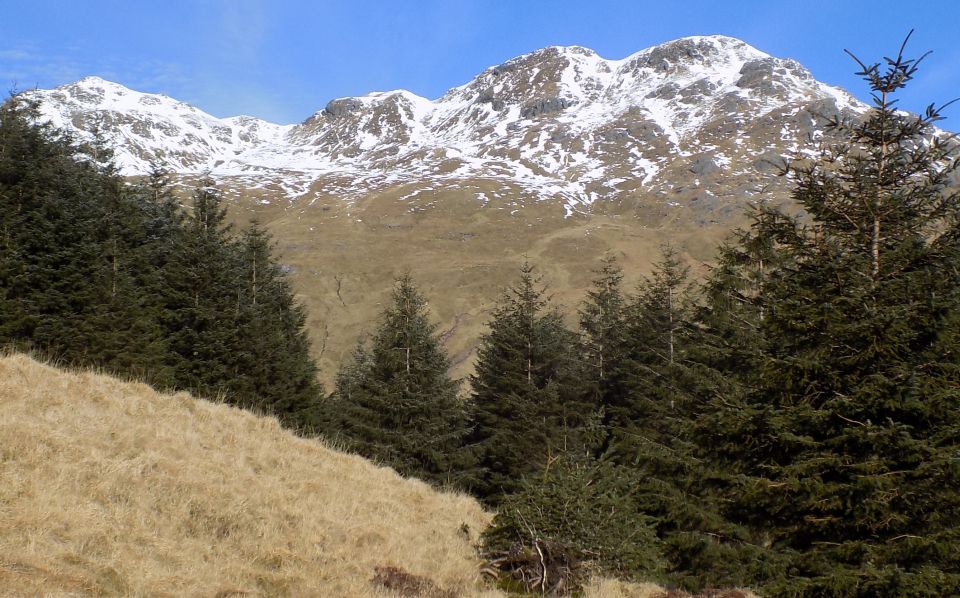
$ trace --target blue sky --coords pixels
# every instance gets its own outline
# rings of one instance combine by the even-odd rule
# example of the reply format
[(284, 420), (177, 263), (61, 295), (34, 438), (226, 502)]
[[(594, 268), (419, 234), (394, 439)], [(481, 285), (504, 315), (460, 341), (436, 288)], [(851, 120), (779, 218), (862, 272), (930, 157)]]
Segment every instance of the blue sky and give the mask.
[[(402, 87), (432, 99), (465, 82), (485, 68), (548, 45), (583, 45), (615, 60), (652, 45), (687, 35), (723, 34), (737, 37), (772, 55), (798, 59), (820, 80), (842, 86), (865, 100), (869, 92), (853, 74), (856, 65), (842, 51), (847, 47), (867, 62), (894, 53), (908, 30), (916, 29), (907, 54), (933, 50), (915, 81), (902, 97), (901, 107), (916, 110), (960, 96), (960, 2), (809, 0), (803, 1), (597, 0), (337, 0), (1, 0), (0, 5), (0, 83), (10, 88), (52, 87), (95, 74), (141, 91), (165, 93), (221, 117), (246, 113), (283, 124), (302, 120), (334, 98)], [(946, 129), (960, 130), (960, 107), (947, 110)]]

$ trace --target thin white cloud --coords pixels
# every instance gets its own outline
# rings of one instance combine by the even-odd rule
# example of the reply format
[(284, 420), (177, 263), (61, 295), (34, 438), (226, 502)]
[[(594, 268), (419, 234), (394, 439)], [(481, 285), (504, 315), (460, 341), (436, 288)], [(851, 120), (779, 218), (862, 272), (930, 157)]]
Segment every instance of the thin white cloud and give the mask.
[(212, 34), (220, 36), (220, 52), (232, 62), (257, 62), (268, 28), (268, 4), (262, 0), (220, 0), (219, 4), (220, 22), (220, 31)]
[(13, 61), (25, 61), (29, 60), (34, 56), (31, 52), (25, 49), (17, 48), (12, 49), (0, 49), (0, 60)]

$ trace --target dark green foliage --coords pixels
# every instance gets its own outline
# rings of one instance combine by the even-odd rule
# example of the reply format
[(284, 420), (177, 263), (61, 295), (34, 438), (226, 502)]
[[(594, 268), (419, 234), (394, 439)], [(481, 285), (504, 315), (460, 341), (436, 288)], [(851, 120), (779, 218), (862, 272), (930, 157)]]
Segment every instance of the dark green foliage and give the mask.
[(105, 371), (140, 378), (158, 387), (184, 389), (209, 397), (223, 394), (229, 401), (278, 415), (288, 425), (304, 427), (320, 393), (304, 330), (304, 317), (278, 264), (271, 258), (269, 237), (256, 226), (236, 240), (224, 225), (225, 209), (216, 190), (207, 183), (195, 192), (193, 214), (186, 219), (173, 197), (164, 174), (156, 170), (142, 185), (130, 185), (117, 176), (109, 152), (99, 138), (80, 147), (46, 127), (30, 124), (36, 117), (35, 107), (14, 97), (0, 108), (0, 343), (42, 353), (69, 365), (102, 367)]
[[(234, 301), (238, 280), (235, 248), (229, 243), (229, 232), (225, 222), (226, 210), (211, 180), (203, 180), (193, 194), (193, 209), (186, 221), (186, 227), (175, 236), (171, 255), (165, 269), (165, 306), (164, 323), (171, 340), (169, 357), (178, 387), (192, 389), (200, 395), (208, 397), (225, 396), (234, 369), (230, 363), (238, 346), (234, 341), (237, 334)], [(230, 396), (230, 400), (241, 406), (252, 407), (252, 397)]]
[(479, 472), (472, 490), (491, 504), (519, 488), (524, 477), (542, 472), (554, 458), (565, 452), (580, 453), (593, 451), (598, 440), (596, 410), (582, 398), (578, 382), (577, 339), (565, 326), (559, 311), (549, 308), (543, 290), (538, 288), (531, 265), (523, 264), (519, 283), (507, 290), (490, 323), (490, 331), (481, 339), (475, 376), (471, 379), (473, 391), (474, 429), (470, 439), (479, 459)]
[(753, 371), (735, 397), (717, 397), (713, 425), (727, 431), (717, 453), (739, 473), (725, 514), (752, 529), (753, 542), (771, 554), (766, 559), (782, 564), (745, 582), (762, 584), (775, 595), (875, 596), (880, 595), (941, 596), (960, 592), (960, 398), (955, 330), (960, 301), (960, 278), (956, 269), (957, 195), (948, 191), (948, 177), (957, 167), (953, 142), (929, 136), (939, 113), (933, 107), (921, 118), (896, 112), (891, 96), (911, 78), (917, 63), (897, 56), (884, 67), (866, 65), (862, 72), (875, 93), (875, 109), (861, 122), (833, 124), (846, 142), (827, 149), (819, 162), (794, 165), (795, 198), (809, 217), (801, 222), (773, 213), (758, 224), (756, 238), (770, 241), (780, 258), (764, 280), (757, 327), (758, 351), (749, 363)]
[(627, 300), (622, 291), (623, 273), (613, 257), (608, 255), (603, 260), (601, 268), (595, 272), (596, 276), (579, 311), (581, 347), (580, 351), (582, 378), (582, 396), (586, 404), (596, 405), (602, 436), (598, 448), (601, 453), (608, 449), (614, 420), (626, 410), (626, 403), (629, 392), (626, 387), (626, 372), (625, 361), (628, 356), (627, 329)]
[(0, 207), (4, 247), (0, 256), (0, 338), (21, 348), (39, 351), (70, 363), (95, 363), (110, 371), (123, 372), (158, 380), (168, 379), (159, 358), (165, 350), (164, 340), (155, 323), (157, 298), (144, 290), (155, 282), (155, 271), (150, 265), (162, 242), (151, 236), (150, 222), (161, 216), (162, 206), (142, 198), (68, 140), (47, 129), (29, 124), (35, 108), (15, 97), (0, 107)]
[(316, 406), (323, 393), (317, 379), (316, 367), (310, 356), (303, 309), (294, 299), (293, 292), (280, 265), (272, 257), (272, 240), (256, 221), (236, 238), (225, 223), (226, 211), (219, 193), (210, 181), (203, 181), (193, 194), (193, 211), (176, 233), (163, 271), (164, 323), (170, 339), (167, 359), (173, 371), (176, 385), (205, 396), (222, 396), (230, 403), (276, 415), (287, 425), (308, 431), (314, 424)]
[(601, 268), (595, 272), (596, 276), (579, 311), (580, 328), (582, 343), (582, 358), (585, 364), (585, 376), (591, 382), (589, 392), (597, 397), (598, 404), (606, 404), (603, 396), (615, 390), (606, 388), (613, 372), (624, 358), (626, 329), (625, 321), (626, 301), (622, 291), (623, 272), (613, 257), (608, 255), (603, 260)]
[(765, 315), (765, 289), (770, 273), (790, 265), (782, 263), (789, 257), (779, 252), (775, 231), (791, 230), (792, 220), (778, 211), (760, 207), (751, 214), (752, 222), (749, 229), (736, 231), (731, 241), (720, 248), (718, 262), (700, 291), (704, 301), (697, 307), (694, 318), (696, 322), (695, 341), (691, 344), (692, 360), (705, 367), (700, 371), (709, 381), (708, 394), (730, 398), (734, 396), (736, 387), (749, 383), (759, 356), (762, 352), (763, 340), (760, 328)]
[[(574, 591), (589, 573), (598, 571), (625, 579), (649, 581), (658, 578), (665, 565), (660, 544), (637, 490), (640, 481), (633, 471), (608, 462), (563, 457), (540, 476), (527, 478), (518, 491), (503, 500), (492, 525), (484, 534), (484, 551), (488, 559), (515, 577), (527, 580), (528, 590), (556, 589), (561, 582), (564, 593)], [(546, 584), (541, 583), (545, 564), (548, 572)], [(543, 552), (559, 563), (539, 557)]]
[(244, 396), (267, 403), (263, 407), (289, 425), (310, 428), (322, 389), (317, 381), (317, 368), (310, 356), (310, 345), (306, 333), (306, 315), (303, 307), (295, 302), (293, 291), (281, 266), (272, 259), (272, 242), (270, 236), (256, 221), (239, 236), (237, 248), (239, 252), (239, 274), (234, 317), (239, 349), (233, 359), (233, 372), (227, 392), (232, 396)]
[(382, 314), (379, 327), (369, 350), (359, 343), (352, 359), (339, 371), (335, 395), (323, 403), (323, 433), (353, 451), (391, 466), (403, 475), (414, 476), (438, 484), (463, 484), (462, 476), (469, 470), (469, 454), (462, 446), (468, 430), (466, 407), (458, 396), (459, 384), (448, 377), (449, 362), (436, 335), (436, 325), (430, 322), (426, 303), (408, 275), (397, 280), (391, 305)]
[(709, 578), (688, 579), (687, 570), (696, 570), (704, 554), (719, 555), (713, 537), (737, 535), (737, 531), (724, 520), (707, 490), (710, 480), (716, 476), (708, 462), (698, 456), (693, 424), (702, 410), (699, 399), (709, 382), (702, 379), (704, 368), (690, 357), (699, 338), (691, 324), (694, 295), (688, 277), (688, 269), (669, 246), (649, 278), (645, 279), (623, 310), (619, 355), (609, 373), (608, 391), (604, 397), (610, 440), (605, 452), (607, 457), (636, 477), (632, 489), (634, 499), (661, 541), (665, 571), (672, 583), (693, 588), (702, 587), (705, 580), (713, 585), (725, 585), (730, 578), (727, 572), (712, 570)]
[(686, 425), (684, 418), (689, 407), (684, 378), (687, 374), (686, 354), (688, 347), (691, 301), (688, 268), (681, 263), (673, 249), (665, 248), (662, 260), (655, 265), (652, 275), (639, 289), (638, 294), (627, 308), (624, 324), (624, 357), (620, 359), (614, 375), (620, 379), (624, 395), (617, 404), (611, 405), (611, 420), (622, 436), (642, 437), (656, 444), (671, 444)]

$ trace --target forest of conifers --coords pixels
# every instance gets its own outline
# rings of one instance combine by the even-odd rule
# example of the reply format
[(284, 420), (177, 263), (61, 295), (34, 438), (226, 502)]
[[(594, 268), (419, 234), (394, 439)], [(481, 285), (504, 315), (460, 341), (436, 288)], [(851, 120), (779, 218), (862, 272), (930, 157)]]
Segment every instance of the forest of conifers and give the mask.
[(943, 596), (960, 594), (960, 206), (957, 193), (957, 143), (932, 129), (938, 110), (915, 116), (895, 110), (893, 97), (913, 76), (917, 62), (898, 57), (862, 70), (875, 96), (874, 109), (859, 121), (832, 123), (832, 143), (820, 157), (790, 164), (795, 215), (760, 205), (748, 227), (732, 235), (704, 280), (692, 280), (678, 253), (668, 247), (643, 284), (628, 290), (612, 256), (597, 265), (594, 284), (575, 314), (564, 314), (551, 304), (533, 265), (524, 264), (496, 307), (467, 385), (448, 377), (449, 361), (414, 279), (402, 274), (370, 340), (359, 344), (328, 395), (319, 384), (305, 329), (305, 319), (264, 229), (255, 223), (239, 232), (226, 225), (226, 207), (212, 181), (199, 185), (185, 210), (162, 171), (134, 184), (118, 176), (103, 143), (78, 144), (37, 122), (35, 107), (15, 96), (0, 107), (0, 343), (72, 366), (89, 367), (269, 413), (302, 435), (316, 436), (436, 485), (466, 490), (499, 512), (482, 549), (492, 564), (522, 576), (533, 555), (571, 589), (590, 568), (693, 590), (743, 585), (772, 596)]

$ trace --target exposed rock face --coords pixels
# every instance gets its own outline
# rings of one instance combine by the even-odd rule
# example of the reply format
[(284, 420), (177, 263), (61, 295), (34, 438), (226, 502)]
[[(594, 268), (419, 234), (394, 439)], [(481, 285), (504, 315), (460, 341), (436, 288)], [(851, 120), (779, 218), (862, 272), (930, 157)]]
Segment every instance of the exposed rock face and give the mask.
[(344, 98), (346, 99), (331, 100), (327, 105), (323, 111), (324, 116), (335, 119), (351, 113), (359, 111), (363, 108), (363, 103), (355, 98)]
[(689, 169), (694, 174), (704, 176), (708, 176), (720, 171), (719, 167), (711, 157), (707, 156), (701, 156), (695, 161)]
[(542, 115), (546, 115), (562, 111), (564, 109), (576, 104), (577, 100), (557, 97), (552, 97), (539, 100), (525, 106), (520, 110), (520, 118), (534, 118)]
[[(156, 161), (180, 173), (210, 172), (215, 176), (260, 185), (273, 180), (294, 201), (308, 191), (351, 199), (409, 184), (450, 186), (473, 180), (496, 181), (529, 199), (561, 200), (569, 211), (588, 211), (594, 202), (665, 198), (666, 205), (695, 200), (706, 206), (704, 192), (708, 190), (717, 206), (742, 199), (774, 173), (766, 157), (804, 152), (819, 135), (824, 118), (867, 108), (842, 91), (819, 83), (796, 61), (773, 58), (736, 39), (717, 36), (686, 38), (644, 50), (621, 60), (607, 60), (582, 47), (550, 47), (490, 68), (433, 102), (403, 90), (335, 100), (298, 125), (275, 125), (249, 117), (218, 119), (166, 97), (142, 94), (93, 77), (54, 90), (31, 92), (42, 101), (44, 117), (82, 137), (97, 128), (114, 143), (122, 172), (142, 175)], [(686, 183), (693, 177), (704, 187), (692, 192)]]

